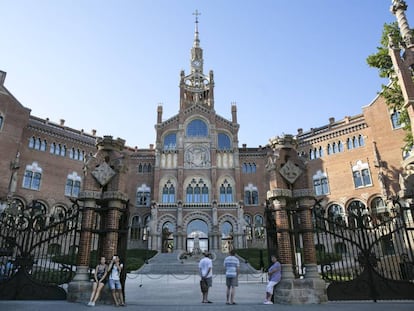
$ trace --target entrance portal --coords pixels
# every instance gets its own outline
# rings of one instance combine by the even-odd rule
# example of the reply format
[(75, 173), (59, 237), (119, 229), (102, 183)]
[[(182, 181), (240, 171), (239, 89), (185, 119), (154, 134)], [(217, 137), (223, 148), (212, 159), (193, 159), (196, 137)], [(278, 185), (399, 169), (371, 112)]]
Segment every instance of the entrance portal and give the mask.
[(208, 224), (204, 221), (199, 219), (195, 219), (188, 224), (187, 229), (187, 252), (194, 253), (201, 253), (209, 249), (208, 234)]

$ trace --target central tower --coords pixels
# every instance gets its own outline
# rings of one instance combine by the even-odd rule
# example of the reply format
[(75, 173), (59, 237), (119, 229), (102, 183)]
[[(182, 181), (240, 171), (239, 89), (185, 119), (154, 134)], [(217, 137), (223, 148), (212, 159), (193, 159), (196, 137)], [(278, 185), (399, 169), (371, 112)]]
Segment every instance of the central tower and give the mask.
[(197, 104), (201, 105), (214, 111), (214, 95), (213, 90), (214, 88), (213, 71), (209, 71), (209, 76), (204, 75), (203, 70), (203, 66), (204, 62), (203, 57), (203, 51), (200, 45), (198, 26), (198, 17), (200, 14), (196, 9), (196, 12), (192, 14), (195, 15), (195, 29), (193, 46), (191, 50), (190, 67), (190, 74), (186, 76), (184, 70), (181, 71), (180, 88), (180, 110), (182, 110)]

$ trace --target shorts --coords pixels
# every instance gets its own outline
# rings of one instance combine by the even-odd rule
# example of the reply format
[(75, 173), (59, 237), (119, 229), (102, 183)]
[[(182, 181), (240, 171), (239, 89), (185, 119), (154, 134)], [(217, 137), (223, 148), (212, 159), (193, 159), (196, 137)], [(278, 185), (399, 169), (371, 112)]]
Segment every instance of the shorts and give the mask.
[(226, 278), (226, 286), (229, 287), (237, 287), (238, 285), (238, 278), (236, 277), (231, 277), (233, 278), (227, 277)]
[(120, 280), (117, 280), (109, 279), (109, 286), (111, 290), (113, 290), (118, 289), (118, 290), (122, 289), (121, 283)]
[(273, 291), (275, 286), (278, 282), (273, 281), (269, 281), (266, 287), (266, 292), (273, 295)]
[(208, 287), (212, 287), (212, 277), (207, 278), (205, 279), (208, 285)]

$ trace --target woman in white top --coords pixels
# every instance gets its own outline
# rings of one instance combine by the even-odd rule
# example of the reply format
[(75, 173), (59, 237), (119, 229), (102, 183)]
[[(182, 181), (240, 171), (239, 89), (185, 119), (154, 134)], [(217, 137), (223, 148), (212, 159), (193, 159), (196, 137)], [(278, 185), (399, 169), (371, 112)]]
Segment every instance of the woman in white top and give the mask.
[(110, 265), (109, 268), (109, 286), (111, 290), (114, 301), (116, 306), (125, 306), (122, 290), (122, 286), (120, 280), (120, 276), (123, 266), (120, 262), (119, 256), (115, 255), (114, 255)]

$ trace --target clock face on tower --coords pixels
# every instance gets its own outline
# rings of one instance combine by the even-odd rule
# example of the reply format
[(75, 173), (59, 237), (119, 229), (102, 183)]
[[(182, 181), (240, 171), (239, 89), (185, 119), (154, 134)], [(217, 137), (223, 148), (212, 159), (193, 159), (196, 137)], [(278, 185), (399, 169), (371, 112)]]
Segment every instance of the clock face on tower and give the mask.
[(192, 63), (193, 66), (196, 67), (200, 67), (201, 63), (199, 60), (194, 60)]

